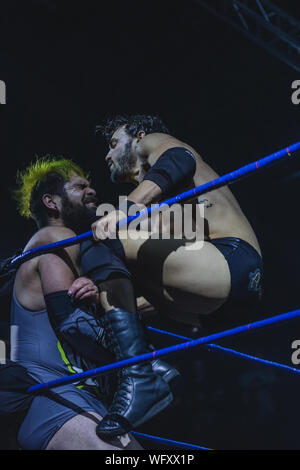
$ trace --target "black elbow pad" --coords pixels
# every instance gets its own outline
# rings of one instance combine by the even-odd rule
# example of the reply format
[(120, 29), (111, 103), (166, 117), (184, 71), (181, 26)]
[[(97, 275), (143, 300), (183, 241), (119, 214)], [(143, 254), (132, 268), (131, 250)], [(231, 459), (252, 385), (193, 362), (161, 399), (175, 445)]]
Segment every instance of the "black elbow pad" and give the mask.
[(196, 161), (194, 156), (188, 149), (181, 147), (175, 147), (168, 150), (162, 154), (154, 165), (150, 169), (143, 180), (149, 180), (154, 182), (161, 188), (163, 193), (166, 194), (172, 191), (176, 190), (180, 191), (180, 189), (188, 184), (195, 173), (196, 169)]

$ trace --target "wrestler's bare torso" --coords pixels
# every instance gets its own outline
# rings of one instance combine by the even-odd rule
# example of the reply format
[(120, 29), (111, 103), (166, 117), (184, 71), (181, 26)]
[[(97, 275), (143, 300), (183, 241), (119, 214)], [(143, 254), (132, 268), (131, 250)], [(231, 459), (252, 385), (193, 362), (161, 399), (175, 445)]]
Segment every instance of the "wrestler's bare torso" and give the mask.
[[(241, 209), (236, 199), (228, 187), (225, 186), (198, 197), (198, 203), (204, 204), (205, 210), (205, 238), (209, 240), (222, 237), (235, 237), (243, 239), (251, 245), (261, 254), (260, 247), (254, 232), (250, 224)], [(187, 144), (169, 135), (156, 133), (145, 136), (138, 145), (137, 149), (141, 166), (139, 176), (139, 181), (142, 180), (150, 166), (154, 165), (158, 158), (168, 149), (174, 147), (184, 147), (191, 151), (195, 157), (196, 161), (196, 172), (190, 185), (186, 189), (199, 186), (212, 180), (219, 176), (201, 157), (196, 150)]]

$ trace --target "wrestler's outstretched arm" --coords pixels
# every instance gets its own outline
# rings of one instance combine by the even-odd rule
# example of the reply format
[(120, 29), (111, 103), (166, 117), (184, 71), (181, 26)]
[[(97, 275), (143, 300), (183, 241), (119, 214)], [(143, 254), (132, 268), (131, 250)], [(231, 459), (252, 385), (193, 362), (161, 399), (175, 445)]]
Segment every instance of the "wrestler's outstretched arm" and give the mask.
[(184, 147), (174, 147), (174, 143), (170, 148), (167, 145), (164, 152), (156, 152), (147, 159), (148, 169), (139, 185), (129, 194), (127, 206), (121, 206), (116, 210), (103, 217), (92, 225), (95, 240), (103, 240), (116, 232), (116, 224), (121, 220), (127, 216), (127, 208), (133, 203), (148, 206), (162, 200), (173, 192), (179, 192), (191, 182), (196, 170), (196, 161), (192, 152), (188, 149)]

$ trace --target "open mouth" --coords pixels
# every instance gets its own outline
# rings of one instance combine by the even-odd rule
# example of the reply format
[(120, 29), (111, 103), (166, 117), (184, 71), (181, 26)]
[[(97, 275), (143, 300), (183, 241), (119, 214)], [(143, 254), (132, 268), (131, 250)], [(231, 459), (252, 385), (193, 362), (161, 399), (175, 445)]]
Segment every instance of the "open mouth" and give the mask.
[(92, 206), (97, 207), (98, 203), (99, 202), (94, 200), (92, 201), (86, 201), (85, 204), (87, 206)]

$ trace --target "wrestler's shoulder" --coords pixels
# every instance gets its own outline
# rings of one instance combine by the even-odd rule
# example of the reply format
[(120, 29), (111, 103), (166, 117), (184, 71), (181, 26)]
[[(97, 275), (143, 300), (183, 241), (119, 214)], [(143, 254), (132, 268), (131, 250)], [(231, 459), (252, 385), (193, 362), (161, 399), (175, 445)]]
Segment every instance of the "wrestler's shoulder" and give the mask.
[(152, 134), (147, 134), (142, 141), (142, 145), (146, 146), (150, 150), (155, 150), (160, 147), (165, 146), (173, 146), (182, 143), (181, 141), (174, 137), (168, 134), (160, 133), (150, 133)]
[(66, 227), (58, 226), (52, 226), (50, 227), (48, 226), (41, 229), (32, 236), (25, 248), (25, 251), (45, 244), (55, 243), (64, 239), (73, 237), (76, 235), (74, 231)]
[(190, 145), (182, 141), (175, 137), (168, 134), (156, 133), (152, 133), (154, 134), (149, 134), (143, 139), (144, 143), (143, 144), (148, 152), (149, 155), (153, 161), (152, 163), (163, 153), (167, 150), (171, 148), (178, 147), (182, 147), (187, 149), (198, 159), (202, 160), (202, 159), (198, 152)]

